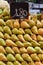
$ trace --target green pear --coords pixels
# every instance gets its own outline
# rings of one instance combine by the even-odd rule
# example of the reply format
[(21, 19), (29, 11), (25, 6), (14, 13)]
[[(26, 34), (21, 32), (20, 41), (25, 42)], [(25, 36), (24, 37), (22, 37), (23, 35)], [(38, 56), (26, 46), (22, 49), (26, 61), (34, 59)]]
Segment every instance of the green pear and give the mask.
[(35, 26), (35, 22), (33, 20), (29, 20), (29, 25), (32, 26), (30, 27)]
[(0, 65), (6, 65), (4, 62), (0, 61)]
[(24, 61), (20, 54), (16, 54), (15, 57), (17, 60), (21, 62)]
[(30, 29), (25, 29), (25, 31), (26, 33), (31, 35), (32, 33)]
[(24, 47), (32, 46), (33, 45), (29, 42), (22, 43), (24, 44)]
[(33, 26), (31, 29), (31, 30), (34, 34), (38, 34), (38, 30), (36, 26)]
[(7, 65), (15, 65), (11, 62), (7, 62)]
[(10, 27), (11, 28), (13, 28), (13, 20), (11, 19), (12, 20), (7, 20), (6, 23), (6, 25)]
[(0, 38), (4, 38), (4, 36), (2, 32), (0, 32)]
[(18, 41), (17, 40), (16, 45), (19, 47), (23, 47), (24, 45), (22, 42)]
[(32, 47), (27, 47), (27, 51), (29, 54), (34, 53), (37, 51)]
[(0, 38), (0, 45), (5, 46), (6, 46), (6, 44), (4, 40), (5, 39)]
[(2, 53), (0, 53), (0, 61), (7, 61), (7, 60), (6, 56)]
[(0, 9), (0, 16), (3, 12), (2, 9)]
[(25, 33), (24, 38), (26, 41), (32, 41), (32, 37), (31, 39), (30, 35), (26, 34)]
[(7, 53), (11, 53), (14, 54), (14, 52), (10, 47), (6, 47), (5, 49)]
[(31, 43), (33, 47), (38, 46), (40, 46), (40, 44), (34, 40), (31, 42)]
[(25, 34), (25, 33), (24, 29), (20, 28), (19, 27), (19, 31), (21, 31), (21, 34)]
[(1, 25), (0, 28), (0, 32), (3, 32), (3, 29)]
[(43, 41), (43, 37), (40, 35), (38, 35), (37, 38), (38, 41)]
[(16, 28), (15, 27), (12, 31), (12, 33), (17, 34), (21, 34), (23, 32), (20, 31)]
[(42, 61), (43, 61), (43, 54), (38, 54), (39, 59)]
[(43, 50), (39, 47), (35, 47), (36, 53), (42, 53), (43, 55)]
[(20, 49), (19, 51), (18, 47), (14, 47), (12, 48), (15, 53), (20, 53)]
[(14, 65), (22, 65), (17, 61), (16, 62), (15, 60)]
[(12, 54), (8, 54), (7, 57), (8, 61), (15, 61), (16, 60), (14, 56)]
[(40, 60), (36, 53), (35, 54), (31, 54), (31, 57), (33, 61), (40, 61)]
[(40, 28), (42, 27), (42, 23), (38, 20), (37, 21), (37, 27)]
[(18, 35), (19, 40), (23, 42), (26, 42), (23, 36), (24, 35)]
[(11, 38), (9, 34), (5, 33), (4, 35), (4, 39), (10, 39)]
[(25, 61), (21, 63), (23, 64), (21, 65), (27, 65), (29, 64)]
[(21, 28), (30, 28), (30, 26), (26, 21), (22, 21), (21, 24)]
[(43, 41), (40, 41), (39, 43), (41, 48), (43, 49)]
[(20, 53), (26, 53), (27, 51), (27, 49), (23, 47), (21, 48), (20, 49)]
[(2, 53), (6, 54), (6, 52), (3, 46), (0, 46), (0, 53)]
[(16, 35), (12, 34), (11, 39), (11, 40), (16, 41), (18, 41), (19, 40)]
[(27, 61), (31, 62), (32, 60), (30, 56), (28, 55), (30, 54), (25, 53), (23, 54), (22, 55), (23, 59), (26, 61)]
[(9, 46), (17, 46), (14, 42), (8, 39), (6, 41), (6, 45)]
[(5, 33), (7, 33), (11, 35), (12, 34), (10, 28), (7, 26), (6, 25), (3, 29)]
[(3, 19), (0, 19), (0, 26), (5, 25), (6, 25)]

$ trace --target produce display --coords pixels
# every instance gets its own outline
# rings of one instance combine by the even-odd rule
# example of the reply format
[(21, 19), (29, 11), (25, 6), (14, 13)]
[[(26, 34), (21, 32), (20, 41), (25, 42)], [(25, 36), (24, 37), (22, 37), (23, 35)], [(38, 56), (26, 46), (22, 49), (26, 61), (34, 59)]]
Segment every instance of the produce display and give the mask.
[(22, 20), (16, 19), (12, 19), (11, 20), (10, 15), (7, 9), (5, 7), (4, 9), (0, 9), (0, 65), (43, 65), (43, 19), (40, 19), (38, 14), (38, 16), (36, 15), (31, 16), (30, 14), (29, 19), (20, 19)]

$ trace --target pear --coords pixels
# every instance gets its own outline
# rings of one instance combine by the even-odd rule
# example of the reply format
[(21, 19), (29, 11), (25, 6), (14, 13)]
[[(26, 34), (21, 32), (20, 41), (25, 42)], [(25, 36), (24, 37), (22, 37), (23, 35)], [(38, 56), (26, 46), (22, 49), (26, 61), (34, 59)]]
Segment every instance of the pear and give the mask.
[(43, 37), (40, 35), (38, 35), (37, 38), (38, 41), (43, 41)]
[(32, 38), (27, 34), (25, 34), (24, 37), (25, 40), (28, 41), (32, 41)]
[(7, 59), (3, 53), (0, 53), (0, 61), (7, 61)]
[(1, 25), (0, 28), (0, 32), (3, 32), (3, 29)]
[(30, 27), (35, 26), (35, 22), (33, 20), (29, 20), (29, 25), (32, 26)]
[(11, 39), (11, 40), (16, 41), (18, 41), (19, 40), (15, 34), (12, 34)]
[(17, 61), (16, 62), (15, 60), (14, 65), (22, 65)]
[(7, 62), (7, 65), (15, 65), (11, 62)]
[(6, 25), (10, 27), (11, 28), (13, 28), (13, 22), (15, 22), (11, 19), (12, 20), (7, 20), (6, 23)]
[(39, 28), (38, 31), (38, 33), (39, 35), (43, 35), (43, 28)]
[(27, 52), (26, 48), (22, 47), (21, 49), (20, 47), (20, 53), (26, 53)]
[(12, 54), (8, 54), (7, 57), (8, 61), (15, 61), (16, 60), (14, 56)]
[(26, 33), (31, 35), (32, 33), (30, 29), (25, 29), (25, 31)]
[(4, 39), (10, 39), (10, 35), (6, 33), (4, 35)]
[(4, 40), (5, 39), (0, 38), (0, 45), (5, 46), (6, 46), (6, 44)]
[(0, 38), (4, 38), (4, 36), (2, 32), (0, 32)]
[(38, 20), (37, 21), (37, 27), (40, 28), (42, 27), (42, 23)]
[(36, 53), (35, 54), (31, 54), (31, 57), (33, 61), (40, 61), (40, 60)]
[(15, 53), (20, 53), (19, 49), (17, 48), (19, 47), (14, 47), (12, 48)]
[(42, 28), (43, 26), (43, 20), (41, 20)]
[(24, 47), (32, 46), (33, 45), (29, 42), (22, 43), (24, 44)]
[(39, 62), (35, 62), (35, 65), (43, 65), (40, 61)]
[(34, 34), (38, 34), (38, 30), (36, 26), (33, 26), (31, 29), (31, 30)]
[(3, 46), (0, 46), (0, 53), (5, 53), (6, 55), (6, 52)]
[(25, 53), (23, 54), (22, 55), (23, 59), (26, 61), (27, 61), (31, 62), (32, 60), (30, 56), (26, 53)]
[(21, 65), (27, 65), (29, 64), (25, 61), (21, 63), (23, 64)]
[(0, 19), (0, 26), (5, 25), (6, 25), (3, 19)]
[(17, 60), (21, 62), (24, 61), (20, 54), (16, 54), (15, 57)]
[(38, 46), (40, 46), (40, 44), (34, 40), (31, 42), (31, 43), (33, 47)]
[(35, 34), (32, 34), (31, 37), (33, 40), (37, 40), (37, 38)]
[(17, 46), (14, 42), (8, 39), (6, 41), (6, 45), (9, 46)]
[(19, 21), (17, 20), (15, 20), (14, 24), (14, 28), (19, 28), (20, 26)]
[(11, 35), (12, 34), (10, 28), (7, 26), (6, 25), (3, 29), (5, 33), (7, 33)]
[(41, 48), (43, 49), (43, 41), (40, 41), (39, 43)]
[(18, 41), (17, 40), (16, 45), (19, 47), (23, 47), (24, 45), (22, 42)]
[(43, 55), (43, 50), (39, 47), (35, 47), (36, 53), (42, 53)]
[(4, 62), (0, 61), (0, 65), (6, 65)]
[(26, 42), (24, 38), (23, 39), (23, 35), (18, 35), (19, 40), (23, 42)]
[(16, 28), (15, 27), (12, 31), (12, 33), (17, 34), (21, 34), (23, 32), (20, 31)]
[(21, 24), (21, 28), (30, 28), (30, 26), (26, 21), (22, 21)]
[(43, 61), (43, 54), (38, 54), (39, 59), (42, 61)]
[(28, 64), (30, 65), (34, 65), (36, 64), (32, 61)]
[(21, 34), (25, 34), (25, 33), (24, 29), (20, 28), (19, 27), (19, 31), (21, 31)]
[(27, 51), (29, 54), (34, 53), (37, 51), (32, 47), (27, 47)]
[(11, 53), (14, 54), (14, 52), (10, 47), (6, 47), (5, 49), (7, 53)]
[(0, 16), (3, 12), (2, 9), (0, 9)]

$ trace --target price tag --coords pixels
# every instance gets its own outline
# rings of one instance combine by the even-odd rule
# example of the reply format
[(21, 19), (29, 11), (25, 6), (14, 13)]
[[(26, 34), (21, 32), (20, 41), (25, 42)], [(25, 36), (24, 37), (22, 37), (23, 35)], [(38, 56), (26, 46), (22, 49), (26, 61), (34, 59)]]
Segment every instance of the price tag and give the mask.
[(10, 13), (12, 18), (17, 19), (27, 18), (29, 13), (29, 4), (26, 2), (11, 2), (10, 7)]

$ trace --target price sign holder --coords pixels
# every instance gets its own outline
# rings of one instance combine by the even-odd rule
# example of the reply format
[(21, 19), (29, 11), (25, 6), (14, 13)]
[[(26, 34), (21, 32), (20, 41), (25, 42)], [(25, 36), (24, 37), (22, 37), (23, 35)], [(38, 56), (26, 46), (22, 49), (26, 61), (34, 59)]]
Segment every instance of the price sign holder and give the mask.
[(12, 18), (16, 19), (20, 19), (27, 18), (29, 14), (29, 6), (28, 2), (16, 2), (12, 1), (10, 4), (10, 14)]

